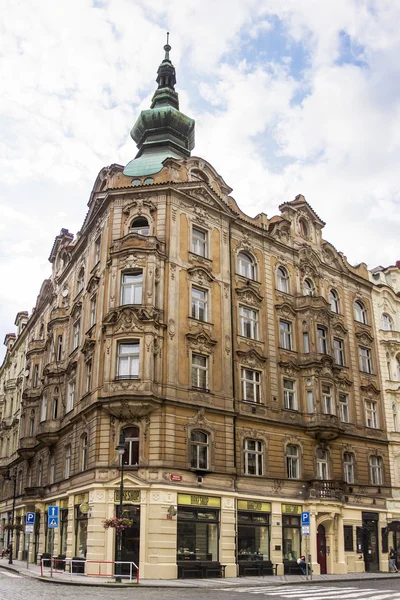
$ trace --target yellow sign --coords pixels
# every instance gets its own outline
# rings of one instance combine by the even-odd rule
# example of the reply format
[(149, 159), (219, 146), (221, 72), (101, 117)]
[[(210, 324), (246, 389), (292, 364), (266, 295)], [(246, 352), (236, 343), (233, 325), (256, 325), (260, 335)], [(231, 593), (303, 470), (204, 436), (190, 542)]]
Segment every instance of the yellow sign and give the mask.
[(300, 515), (302, 511), (302, 507), (301, 505), (297, 505), (283, 504), (282, 507), (282, 513), (287, 514), (293, 514)]
[(242, 510), (258, 512), (271, 512), (271, 504), (259, 501), (249, 500), (238, 500), (238, 510)]
[[(123, 502), (125, 503), (140, 502), (140, 490), (124, 490), (123, 493)], [(114, 502), (119, 504), (120, 500), (120, 490), (115, 490), (114, 493)]]
[(84, 494), (75, 495), (74, 498), (74, 503), (75, 505), (85, 503), (83, 502), (88, 502), (89, 498), (89, 493), (82, 493)]
[(221, 504), (221, 499), (218, 497), (198, 495), (184, 494), (178, 494), (178, 504), (183, 505), (188, 505), (206, 507), (216, 507), (220, 508)]

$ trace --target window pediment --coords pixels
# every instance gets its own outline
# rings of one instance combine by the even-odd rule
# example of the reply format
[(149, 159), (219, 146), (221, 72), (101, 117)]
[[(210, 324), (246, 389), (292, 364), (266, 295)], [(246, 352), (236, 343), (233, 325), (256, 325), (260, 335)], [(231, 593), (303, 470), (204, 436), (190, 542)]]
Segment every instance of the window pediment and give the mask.
[(96, 275), (92, 275), (89, 280), (86, 288), (89, 293), (91, 293), (95, 291), (97, 289), (100, 278)]
[(187, 272), (189, 273), (190, 279), (201, 285), (212, 282), (216, 279), (207, 268), (202, 266), (194, 266), (189, 268)]
[(339, 335), (346, 335), (348, 332), (347, 328), (339, 321), (335, 323), (334, 322), (333, 329), (334, 333), (338, 334)]
[(189, 347), (193, 350), (203, 353), (208, 354), (212, 354), (217, 341), (212, 339), (208, 332), (204, 331), (201, 331), (196, 333), (187, 333), (186, 336), (188, 343)]
[(278, 315), (284, 318), (289, 318), (287, 319), (293, 318), (296, 314), (296, 312), (294, 308), (289, 303), (285, 302), (284, 303), (275, 305), (276, 311)]
[(254, 348), (247, 351), (237, 350), (237, 354), (241, 363), (242, 364), (251, 367), (255, 367), (260, 368), (264, 367), (265, 362), (269, 359), (261, 354)]
[(292, 361), (282, 361), (278, 363), (278, 364), (282, 373), (289, 376), (289, 377), (293, 377), (297, 375), (297, 374), (300, 369), (300, 367)]
[(94, 339), (86, 338), (82, 348), (82, 353), (88, 358), (93, 355), (96, 343)]
[(364, 345), (370, 345), (373, 341), (374, 339), (369, 332), (370, 331), (357, 331), (355, 335), (360, 343)]
[(247, 305), (259, 307), (263, 299), (263, 297), (257, 291), (252, 288), (248, 286), (243, 286), (235, 289), (237, 295), (240, 301)]
[(375, 397), (379, 397), (380, 395), (380, 390), (371, 382), (370, 382), (366, 385), (361, 385), (360, 387), (363, 392), (364, 395), (370, 398)]

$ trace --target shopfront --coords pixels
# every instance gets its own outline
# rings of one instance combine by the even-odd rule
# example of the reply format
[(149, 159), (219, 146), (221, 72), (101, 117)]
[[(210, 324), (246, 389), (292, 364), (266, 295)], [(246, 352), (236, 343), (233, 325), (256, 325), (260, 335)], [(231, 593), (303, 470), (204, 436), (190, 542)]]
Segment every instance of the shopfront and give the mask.
[(271, 503), (259, 502), (251, 500), (238, 500), (237, 505), (238, 542), (237, 557), (239, 568), (239, 576), (258, 575), (262, 575), (264, 569), (271, 569), (270, 554), (270, 523)]
[(59, 555), (66, 558), (67, 552), (68, 530), (68, 499), (64, 499), (60, 501), (60, 538), (59, 551)]
[(296, 505), (282, 504), (282, 545), (284, 569), (284, 574), (289, 573), (291, 567), (296, 564), (297, 559), (301, 556), (301, 521), (302, 505)]
[[(121, 532), (122, 538), (121, 543), (122, 553), (122, 560), (139, 566), (140, 554), (140, 490), (124, 490), (123, 495), (122, 515), (119, 507), (120, 493), (117, 489), (114, 493), (114, 500), (117, 504), (116, 509), (116, 515), (118, 518), (123, 517), (132, 520), (132, 525)], [(121, 567), (121, 574), (129, 576), (130, 568), (128, 564)], [(116, 542), (115, 547), (115, 560), (117, 560), (118, 547)]]
[(187, 573), (191, 572), (195, 573), (195, 568), (189, 570), (187, 561), (195, 562), (198, 566), (207, 563), (219, 563), (219, 532), (221, 499), (217, 497), (186, 494), (178, 494), (177, 533), (177, 553), (178, 577), (185, 577)]
[(88, 511), (89, 507), (88, 503), (89, 497), (89, 493), (76, 495), (74, 497), (74, 506), (75, 528), (75, 536), (74, 557), (81, 559), (85, 559), (87, 554), (88, 517)]
[(365, 571), (379, 571), (379, 551), (378, 534), (379, 514), (374, 512), (362, 512), (362, 527), (357, 527), (357, 548), (359, 552), (362, 552), (365, 565)]

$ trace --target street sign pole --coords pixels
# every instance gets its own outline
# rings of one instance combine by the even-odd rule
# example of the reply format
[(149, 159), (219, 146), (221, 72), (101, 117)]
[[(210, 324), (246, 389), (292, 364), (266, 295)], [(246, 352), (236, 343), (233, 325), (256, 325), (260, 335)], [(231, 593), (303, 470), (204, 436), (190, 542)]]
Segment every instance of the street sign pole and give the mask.
[(308, 536), (305, 536), (305, 541), (306, 551), (305, 555), (306, 559), (306, 578), (308, 581), (309, 576), (309, 572), (308, 555)]
[(27, 537), (27, 569), (29, 569), (29, 558), (30, 542), (30, 534), (28, 534)]
[(59, 506), (53, 505), (48, 507), (48, 530), (52, 529), (51, 549), (50, 554), (50, 576), (53, 577), (53, 563), (54, 541), (54, 529), (59, 528)]
[(35, 513), (33, 512), (27, 512), (25, 516), (25, 534), (27, 537), (27, 569), (29, 569), (29, 561), (30, 543), (31, 533), (32, 535), (34, 531), (35, 517)]

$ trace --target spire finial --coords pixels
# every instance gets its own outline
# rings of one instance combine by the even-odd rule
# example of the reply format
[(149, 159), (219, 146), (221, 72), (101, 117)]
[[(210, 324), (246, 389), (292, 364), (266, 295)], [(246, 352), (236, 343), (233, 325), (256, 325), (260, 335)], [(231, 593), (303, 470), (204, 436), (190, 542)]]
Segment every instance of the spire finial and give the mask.
[(171, 49), (171, 46), (169, 44), (169, 32), (167, 32), (167, 42), (165, 46), (164, 45), (165, 55), (165, 60), (169, 60), (169, 53)]

